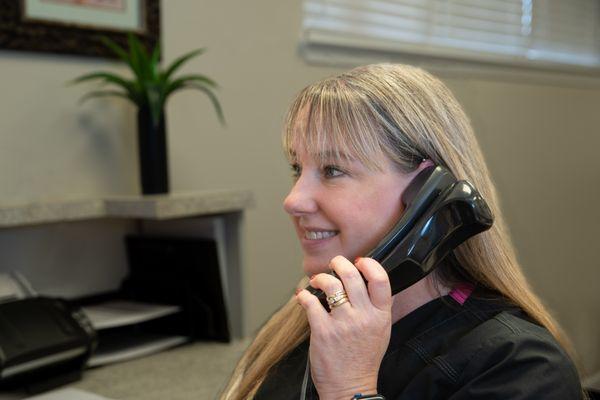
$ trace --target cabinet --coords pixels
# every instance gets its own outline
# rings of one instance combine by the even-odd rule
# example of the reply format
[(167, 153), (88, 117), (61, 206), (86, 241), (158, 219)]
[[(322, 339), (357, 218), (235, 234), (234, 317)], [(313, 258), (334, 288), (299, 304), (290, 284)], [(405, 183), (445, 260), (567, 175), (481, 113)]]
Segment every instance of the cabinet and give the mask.
[(231, 333), (234, 338), (244, 336), (243, 319), (243, 242), (242, 238), (244, 210), (253, 205), (252, 192), (244, 190), (227, 190), (223, 191), (207, 191), (145, 196), (117, 196), (98, 199), (82, 199), (63, 201), (48, 201), (6, 206), (0, 206), (0, 271), (16, 270), (23, 274), (41, 294), (68, 297), (89, 295), (118, 287), (126, 269), (123, 235), (130, 233), (212, 238), (216, 239), (221, 279), (223, 283)]

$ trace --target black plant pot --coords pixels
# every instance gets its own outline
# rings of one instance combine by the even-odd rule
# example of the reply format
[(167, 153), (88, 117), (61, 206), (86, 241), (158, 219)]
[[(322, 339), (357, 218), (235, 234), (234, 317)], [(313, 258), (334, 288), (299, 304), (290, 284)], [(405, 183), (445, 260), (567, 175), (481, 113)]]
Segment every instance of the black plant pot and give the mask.
[(165, 115), (163, 111), (157, 125), (153, 122), (150, 109), (146, 106), (138, 108), (138, 144), (139, 158), (142, 192), (144, 194), (160, 194), (169, 192), (167, 153), (166, 133), (165, 124)]

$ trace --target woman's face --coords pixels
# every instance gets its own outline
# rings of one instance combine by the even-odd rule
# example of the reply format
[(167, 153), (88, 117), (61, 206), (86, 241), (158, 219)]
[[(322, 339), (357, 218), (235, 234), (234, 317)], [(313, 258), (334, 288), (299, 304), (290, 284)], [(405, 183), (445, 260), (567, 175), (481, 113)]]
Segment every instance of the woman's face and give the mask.
[(352, 261), (357, 257), (366, 255), (388, 232), (398, 220), (403, 211), (401, 196), (404, 190), (419, 170), (406, 174), (397, 171), (390, 160), (386, 157), (383, 171), (370, 170), (357, 160), (337, 162), (332, 158), (321, 164), (320, 157), (308, 154), (303, 148), (295, 149), (295, 157), (292, 161), (295, 182), (290, 192), (284, 201), (284, 209), (290, 214), (303, 250), (303, 267), (306, 275), (329, 271), (329, 262), (335, 256), (342, 255)]

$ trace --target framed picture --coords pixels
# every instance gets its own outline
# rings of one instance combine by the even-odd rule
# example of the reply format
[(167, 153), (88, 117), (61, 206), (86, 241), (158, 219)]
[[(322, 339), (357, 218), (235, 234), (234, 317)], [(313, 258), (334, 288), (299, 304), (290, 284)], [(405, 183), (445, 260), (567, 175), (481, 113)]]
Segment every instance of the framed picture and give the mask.
[(160, 29), (159, 0), (0, 0), (0, 49), (34, 51), (114, 58), (114, 54), (101, 44), (98, 37), (105, 36), (127, 48), (127, 33), (135, 33), (149, 49), (159, 41)]

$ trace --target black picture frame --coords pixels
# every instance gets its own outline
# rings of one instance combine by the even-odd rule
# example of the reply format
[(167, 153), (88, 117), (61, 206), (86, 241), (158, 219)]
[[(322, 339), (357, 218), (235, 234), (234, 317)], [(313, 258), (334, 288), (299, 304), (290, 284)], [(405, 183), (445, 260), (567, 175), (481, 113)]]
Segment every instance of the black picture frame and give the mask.
[[(0, 0), (0, 49), (61, 54), (65, 54), (106, 58), (117, 58), (114, 54), (99, 41), (100, 36), (106, 36), (127, 49), (127, 31), (88, 27), (78, 25), (41, 21), (28, 20), (23, 18), (24, 0)], [(148, 49), (152, 48), (160, 41), (160, 0), (141, 0), (144, 24), (144, 29), (133, 31)]]

